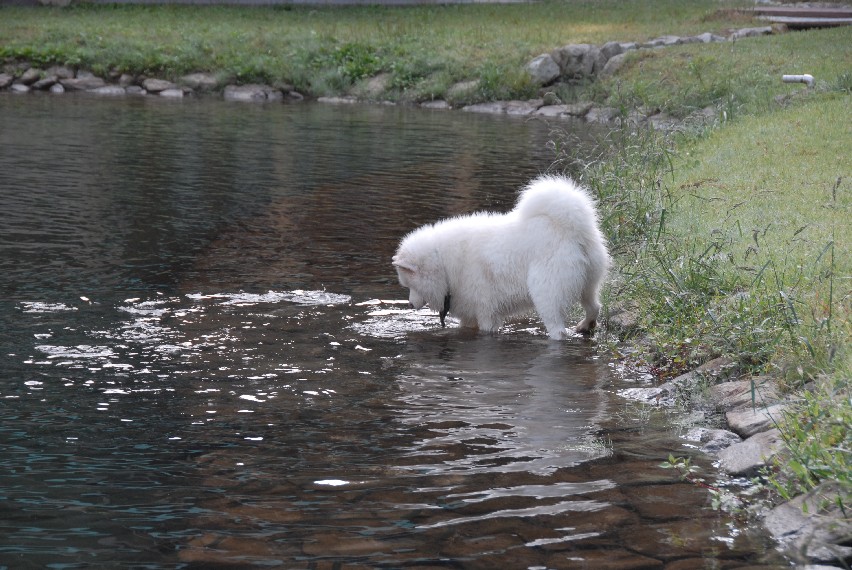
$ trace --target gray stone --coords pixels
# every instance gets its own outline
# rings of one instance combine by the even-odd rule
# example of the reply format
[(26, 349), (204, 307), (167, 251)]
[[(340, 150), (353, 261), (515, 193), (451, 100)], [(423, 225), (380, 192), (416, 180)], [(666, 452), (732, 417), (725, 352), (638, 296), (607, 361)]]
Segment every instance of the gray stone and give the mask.
[(450, 87), (447, 92), (447, 96), (451, 99), (465, 96), (473, 92), (479, 87), (479, 80), (470, 80), (457, 83)]
[(125, 88), (125, 90), (128, 95), (146, 95), (147, 91), (142, 87), (138, 85), (130, 85)]
[(182, 88), (171, 88), (163, 90), (158, 93), (160, 97), (171, 98), (184, 98), (185, 94)]
[(11, 91), (15, 93), (28, 93), (32, 89), (28, 86), (20, 83), (13, 83), (10, 88)]
[(623, 51), (624, 52), (631, 51), (639, 49), (639, 45), (635, 42), (620, 42), (620, 45)]
[(593, 45), (587, 44), (570, 44), (557, 49), (551, 52), (551, 56), (559, 66), (562, 75), (568, 78), (586, 78), (591, 76), (603, 68), (606, 62), (606, 60), (600, 49)]
[(30, 86), (39, 80), (42, 76), (42, 70), (35, 68), (29, 68), (19, 77), (18, 81), (23, 84)]
[(484, 113), (499, 114), (505, 112), (505, 102), (486, 102), (484, 103), (479, 103), (466, 106), (462, 108), (463, 111), (479, 113)]
[(592, 107), (585, 116), (586, 121), (590, 122), (607, 124), (615, 121), (618, 116), (618, 110), (611, 107)]
[(509, 115), (522, 116), (527, 116), (533, 114), (544, 103), (540, 100), (531, 100), (527, 101), (509, 101), (504, 104), (504, 112)]
[(606, 63), (599, 74), (599, 77), (605, 78), (610, 77), (619, 71), (623, 67), (627, 54), (625, 53), (620, 53), (608, 59)]
[(134, 84), (136, 80), (135, 77), (129, 74), (121, 74), (118, 79), (118, 85), (126, 88)]
[(344, 96), (342, 97), (320, 97), (316, 100), (321, 103), (334, 104), (353, 104), (358, 103), (357, 98), (349, 96)]
[(567, 111), (568, 105), (556, 104), (558, 105), (549, 105), (543, 106), (538, 109), (535, 114), (539, 116), (553, 118), (566, 117), (570, 116)]
[(780, 544), (787, 555), (797, 562), (818, 562), (835, 563), (852, 558), (852, 522), (837, 504), (838, 497), (843, 503), (848, 504), (850, 493), (850, 489), (837, 482), (829, 481), (805, 494), (798, 497), (771, 510), (764, 519), (764, 526)]
[(776, 403), (781, 400), (776, 383), (770, 377), (759, 376), (749, 379), (722, 383), (712, 386), (709, 390), (710, 397), (721, 410), (726, 411), (753, 406), (757, 407)]
[(706, 32), (693, 37), (701, 43), (710, 43), (723, 42), (728, 40), (723, 36), (717, 35), (710, 32)]
[(776, 404), (768, 407), (749, 408), (737, 410), (733, 410), (726, 413), (726, 419), (730, 429), (744, 437), (748, 437), (775, 427), (783, 418), (783, 412), (787, 404)]
[(218, 88), (219, 82), (216, 76), (208, 73), (192, 73), (184, 76), (180, 78), (180, 83), (197, 91), (212, 91)]
[(32, 84), (31, 88), (38, 90), (46, 90), (48, 89), (58, 82), (58, 77), (54, 75), (44, 77)]
[(559, 77), (561, 73), (560, 67), (550, 54), (541, 54), (535, 58), (526, 65), (526, 70), (530, 75), (533, 82), (539, 85), (547, 85), (551, 83)]
[(89, 92), (99, 95), (110, 96), (122, 96), (126, 94), (125, 88), (117, 85), (107, 85), (94, 89)]
[(178, 88), (174, 83), (165, 80), (153, 78), (149, 78), (144, 80), (142, 86), (150, 93), (159, 93), (166, 90)]
[(671, 382), (667, 382), (659, 386), (653, 387), (641, 387), (624, 389), (617, 391), (619, 395), (627, 399), (641, 402), (652, 405), (657, 405), (666, 407), (670, 407), (674, 405), (675, 401), (676, 386)]
[(420, 107), (428, 109), (446, 110), (451, 108), (448, 102), (444, 100), (434, 100), (420, 103)]
[(263, 102), (267, 100), (267, 87), (261, 85), (251, 84), (246, 85), (230, 85), (226, 86), (223, 95), (225, 100), (230, 101), (255, 102)]
[(720, 451), (718, 455), (720, 469), (729, 474), (737, 476), (752, 476), (772, 458), (783, 445), (783, 441), (779, 430), (773, 429), (755, 435), (744, 441), (730, 446)]
[(54, 94), (61, 94), (65, 92), (65, 89), (61, 83), (56, 83), (49, 88), (50, 92)]
[(761, 27), (756, 27), (739, 29), (731, 34), (730, 39), (735, 40), (745, 38), (771, 34), (773, 30), (772, 26), (765, 26)]
[(89, 74), (85, 74), (81, 77), (71, 78), (60, 78), (59, 82), (62, 84), (65, 89), (73, 91), (82, 91), (96, 89), (107, 84), (103, 79)]
[(13, 84), (14, 78), (11, 74), (5, 73), (0, 73), (0, 89), (4, 89)]
[(53, 66), (48, 68), (45, 72), (46, 75), (51, 75), (55, 76), (60, 79), (67, 79), (74, 78), (75, 74), (73, 70), (65, 66)]
[(613, 41), (610, 41), (601, 46), (600, 50), (603, 56), (608, 60), (617, 55), (624, 53), (625, 49), (621, 43)]
[(728, 430), (698, 427), (690, 430), (683, 438), (689, 441), (692, 441), (703, 444), (699, 449), (704, 453), (710, 455), (716, 455), (723, 450), (735, 444), (741, 443), (742, 439), (736, 434)]

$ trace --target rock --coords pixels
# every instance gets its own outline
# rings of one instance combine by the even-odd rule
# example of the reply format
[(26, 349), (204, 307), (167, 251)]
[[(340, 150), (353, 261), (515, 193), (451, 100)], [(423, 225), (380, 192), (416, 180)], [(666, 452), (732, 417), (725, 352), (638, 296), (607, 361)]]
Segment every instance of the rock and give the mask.
[(392, 78), (391, 74), (385, 72), (369, 78), (359, 84), (358, 91), (361, 96), (370, 100), (375, 100), (380, 98), (390, 87)]
[(779, 430), (773, 429), (755, 435), (748, 439), (720, 451), (718, 455), (720, 468), (726, 473), (737, 476), (752, 476), (772, 458), (783, 445), (783, 441)]
[(798, 497), (771, 510), (764, 519), (764, 526), (783, 547), (786, 554), (798, 562), (807, 562), (814, 561), (832, 563), (852, 558), (852, 522), (837, 504), (838, 498), (847, 505), (850, 494), (850, 489), (837, 482), (829, 481), (805, 494)]
[(184, 98), (185, 94), (182, 88), (171, 88), (170, 89), (166, 89), (159, 92), (159, 97), (172, 98)]
[(484, 113), (499, 114), (505, 112), (505, 103), (501, 102), (486, 102), (484, 103), (480, 103), (464, 106), (461, 111), (480, 113)]
[(14, 78), (11, 74), (5, 73), (0, 73), (0, 89), (4, 89), (13, 84)]
[(758, 433), (775, 427), (783, 418), (783, 412), (787, 404), (775, 404), (768, 407), (749, 408), (737, 410), (733, 410), (726, 413), (726, 419), (730, 429), (744, 437), (748, 437)]
[(19, 83), (13, 83), (9, 89), (14, 93), (27, 93), (31, 91), (31, 89), (29, 86)]
[(349, 96), (344, 96), (342, 97), (320, 97), (316, 100), (321, 103), (334, 104), (353, 104), (358, 103), (357, 98)]
[(674, 406), (675, 400), (676, 387), (672, 382), (667, 382), (659, 386), (653, 387), (630, 388), (617, 391), (620, 396), (630, 400), (639, 401), (647, 404), (668, 407)]
[(75, 78), (60, 78), (59, 82), (65, 89), (73, 91), (83, 91), (96, 89), (106, 85), (106, 83), (103, 79), (90, 74), (85, 74), (81, 77), (79, 76)]
[(94, 89), (89, 92), (99, 95), (110, 96), (122, 96), (126, 94), (125, 88), (117, 85), (107, 85)]
[(765, 26), (761, 27), (745, 28), (733, 32), (730, 36), (730, 40), (735, 40), (745, 38), (771, 34), (773, 30), (772, 26)]
[(721, 410), (728, 411), (740, 408), (773, 404), (781, 400), (776, 383), (768, 376), (759, 376), (749, 379), (722, 383), (712, 386), (709, 390), (710, 397)]
[(285, 98), (287, 101), (296, 102), (303, 101), (305, 97), (300, 93), (293, 90), (285, 91)]
[(619, 71), (623, 66), (626, 59), (626, 53), (620, 53), (608, 59), (608, 60), (599, 74), (599, 77), (603, 78), (610, 77)]
[(716, 455), (723, 450), (742, 441), (740, 436), (728, 430), (700, 427), (692, 429), (683, 436), (686, 440), (704, 444), (699, 449), (704, 453), (710, 455)]
[(635, 42), (620, 42), (619, 46), (620, 45), (624, 53), (625, 52), (639, 49), (639, 45)]
[(31, 88), (38, 90), (46, 90), (48, 89), (58, 82), (58, 77), (54, 75), (44, 77), (32, 84)]
[(533, 114), (544, 103), (540, 100), (531, 100), (527, 101), (509, 101), (504, 104), (504, 112), (509, 115), (522, 116), (527, 116)]
[(126, 94), (131, 95), (146, 95), (147, 91), (142, 87), (138, 85), (130, 85), (125, 88)]
[(665, 113), (657, 113), (649, 117), (648, 116), (648, 121), (653, 129), (665, 132), (670, 132), (676, 129), (680, 122), (676, 119)]
[(65, 92), (65, 89), (61, 83), (56, 83), (49, 88), (50, 92), (54, 94), (61, 94)]
[(625, 52), (625, 49), (621, 43), (613, 41), (610, 41), (601, 46), (600, 50), (605, 59), (608, 60), (612, 58)]
[(591, 122), (604, 124), (613, 122), (617, 118), (619, 113), (617, 109), (610, 107), (592, 107), (585, 116), (586, 121)]
[(53, 75), (60, 79), (67, 79), (74, 78), (75, 74), (73, 70), (65, 66), (53, 66), (48, 68), (44, 73), (49, 76)]
[(232, 85), (226, 86), (223, 95), (225, 100), (230, 101), (257, 102), (263, 102), (269, 100), (269, 93), (276, 91), (269, 86), (253, 84), (245, 85)]
[(600, 49), (593, 45), (587, 44), (570, 44), (557, 49), (550, 53), (552, 58), (558, 65), (564, 77), (578, 79), (587, 78), (593, 75), (604, 67), (606, 60)]
[(219, 87), (219, 80), (214, 75), (207, 73), (192, 73), (184, 76), (180, 78), (180, 83), (194, 90), (204, 92), (209, 91), (213, 91)]
[(132, 85), (134, 85), (136, 80), (135, 77), (129, 74), (121, 74), (118, 79), (118, 85), (122, 87), (126, 88)]
[(725, 37), (710, 33), (711, 32), (706, 32), (694, 37), (694, 39), (701, 43), (709, 43), (722, 42), (727, 41)]
[(446, 110), (451, 108), (448, 102), (444, 100), (434, 100), (420, 103), (420, 107), (428, 109)]
[(560, 67), (550, 54), (541, 54), (535, 58), (526, 65), (526, 70), (530, 75), (533, 82), (539, 85), (547, 85), (551, 83), (559, 77), (561, 73)]
[(36, 68), (29, 68), (19, 77), (18, 81), (22, 84), (30, 86), (40, 79), (41, 79), (42, 75), (42, 71)]
[(469, 81), (460, 82), (453, 85), (448, 89), (447, 94), (448, 98), (453, 99), (466, 96), (474, 92), (479, 87), (479, 80), (471, 80)]
[(159, 93), (163, 91), (178, 88), (174, 83), (165, 80), (153, 78), (148, 78), (143, 81), (142, 86), (150, 93)]

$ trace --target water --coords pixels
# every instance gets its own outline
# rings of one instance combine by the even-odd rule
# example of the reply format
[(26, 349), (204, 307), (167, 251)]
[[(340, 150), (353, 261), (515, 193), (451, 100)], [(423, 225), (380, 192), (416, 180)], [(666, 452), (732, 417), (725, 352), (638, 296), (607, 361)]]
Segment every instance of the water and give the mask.
[(434, 313), (408, 310), (389, 261), (400, 236), (417, 225), (451, 214), (479, 209), (508, 210), (518, 186), (549, 166), (548, 124), (468, 114), (381, 107), (298, 105), (252, 106), (219, 102), (2, 96), (0, 100), (0, 327), (0, 568), (368, 568), (776, 568), (784, 565), (762, 536), (737, 519), (708, 508), (708, 492), (657, 466), (670, 452), (691, 454), (665, 417), (649, 423), (631, 419), (616, 391), (646, 380), (616, 372), (594, 343), (578, 338), (553, 344), (535, 318), (515, 319), (497, 336), (472, 335), (452, 326), (442, 330)]

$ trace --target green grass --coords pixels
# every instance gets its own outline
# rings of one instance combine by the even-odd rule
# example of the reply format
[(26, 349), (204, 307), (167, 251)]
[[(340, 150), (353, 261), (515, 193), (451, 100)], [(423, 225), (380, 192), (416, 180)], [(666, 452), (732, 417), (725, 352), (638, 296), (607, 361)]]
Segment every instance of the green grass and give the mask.
[(342, 94), (366, 77), (382, 72), (392, 74), (387, 99), (418, 100), (443, 97), (454, 82), (483, 78), (481, 89), (471, 96), (476, 100), (529, 97), (536, 89), (518, 72), (531, 57), (569, 43), (603, 43), (609, 40), (646, 40), (676, 30), (683, 34), (720, 30), (743, 23), (733, 12), (717, 12), (720, 4), (711, 0), (678, 0), (621, 2), (617, 0), (562, 2), (548, 0), (539, 3), (510, 5), (466, 5), (391, 7), (327, 7), (119, 6), (75, 5), (68, 9), (0, 7), (0, 56), (28, 60), (39, 65), (58, 63), (83, 67), (104, 75), (110, 72), (158, 75), (171, 79), (192, 71), (209, 71), (238, 82), (288, 83), (304, 93), (314, 95)]

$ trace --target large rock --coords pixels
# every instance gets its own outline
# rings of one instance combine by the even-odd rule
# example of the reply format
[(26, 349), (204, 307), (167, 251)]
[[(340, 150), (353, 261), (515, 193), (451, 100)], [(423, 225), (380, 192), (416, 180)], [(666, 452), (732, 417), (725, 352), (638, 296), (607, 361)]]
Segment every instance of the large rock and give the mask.
[(58, 81), (65, 89), (73, 91), (83, 91), (96, 89), (105, 86), (106, 82), (102, 78), (89, 74), (83, 74), (75, 78), (62, 78)]
[(570, 44), (557, 49), (551, 52), (551, 56), (558, 65), (561, 71), (561, 75), (568, 78), (580, 79), (590, 77), (602, 69), (606, 63), (606, 59), (599, 48), (593, 45), (587, 44)]
[(786, 407), (786, 404), (775, 404), (768, 407), (750, 407), (743, 409), (730, 411), (726, 413), (726, 419), (730, 429), (744, 437), (748, 437), (767, 430), (777, 426), (779, 422), (783, 419), (783, 413)]
[(37, 82), (41, 78), (43, 73), (40, 69), (34, 68), (29, 68), (19, 77), (18, 81), (23, 84), (30, 86)]
[(13, 84), (14, 78), (12, 75), (5, 73), (0, 73), (0, 89), (4, 89)]
[[(224, 94), (224, 99), (228, 101), (257, 102), (263, 102), (270, 99), (269, 94), (277, 91), (280, 96), (280, 90), (275, 90), (267, 85), (248, 84), (246, 85), (230, 85), (225, 87)], [(280, 97), (273, 96), (272, 99), (280, 99)]]
[(219, 84), (218, 80), (214, 75), (207, 73), (193, 73), (181, 77), (180, 83), (196, 91), (212, 91), (218, 88)]
[(849, 517), (838, 505), (838, 499), (848, 505), (851, 489), (837, 482), (826, 482), (811, 491), (775, 508), (767, 514), (764, 520), (764, 526), (782, 546), (790, 557), (799, 562), (809, 562), (816, 561), (836, 564), (839, 560), (849, 562), (852, 556), (852, 522)]
[(769, 377), (763, 375), (748, 379), (722, 383), (712, 386), (709, 390), (710, 397), (721, 410), (728, 411), (736, 409), (777, 403), (781, 400), (776, 383)]
[(740, 443), (735, 444), (720, 451), (718, 455), (720, 468), (726, 473), (737, 476), (749, 476), (756, 475), (759, 469), (764, 466), (783, 447), (783, 440), (778, 429), (772, 429), (754, 436)]
[(527, 64), (526, 69), (530, 75), (533, 82), (539, 85), (547, 85), (553, 82), (561, 75), (561, 71), (560, 67), (550, 54), (541, 54)]
[(159, 93), (166, 90), (178, 88), (175, 84), (166, 80), (159, 79), (155, 78), (148, 78), (143, 81), (143, 87), (150, 93)]

